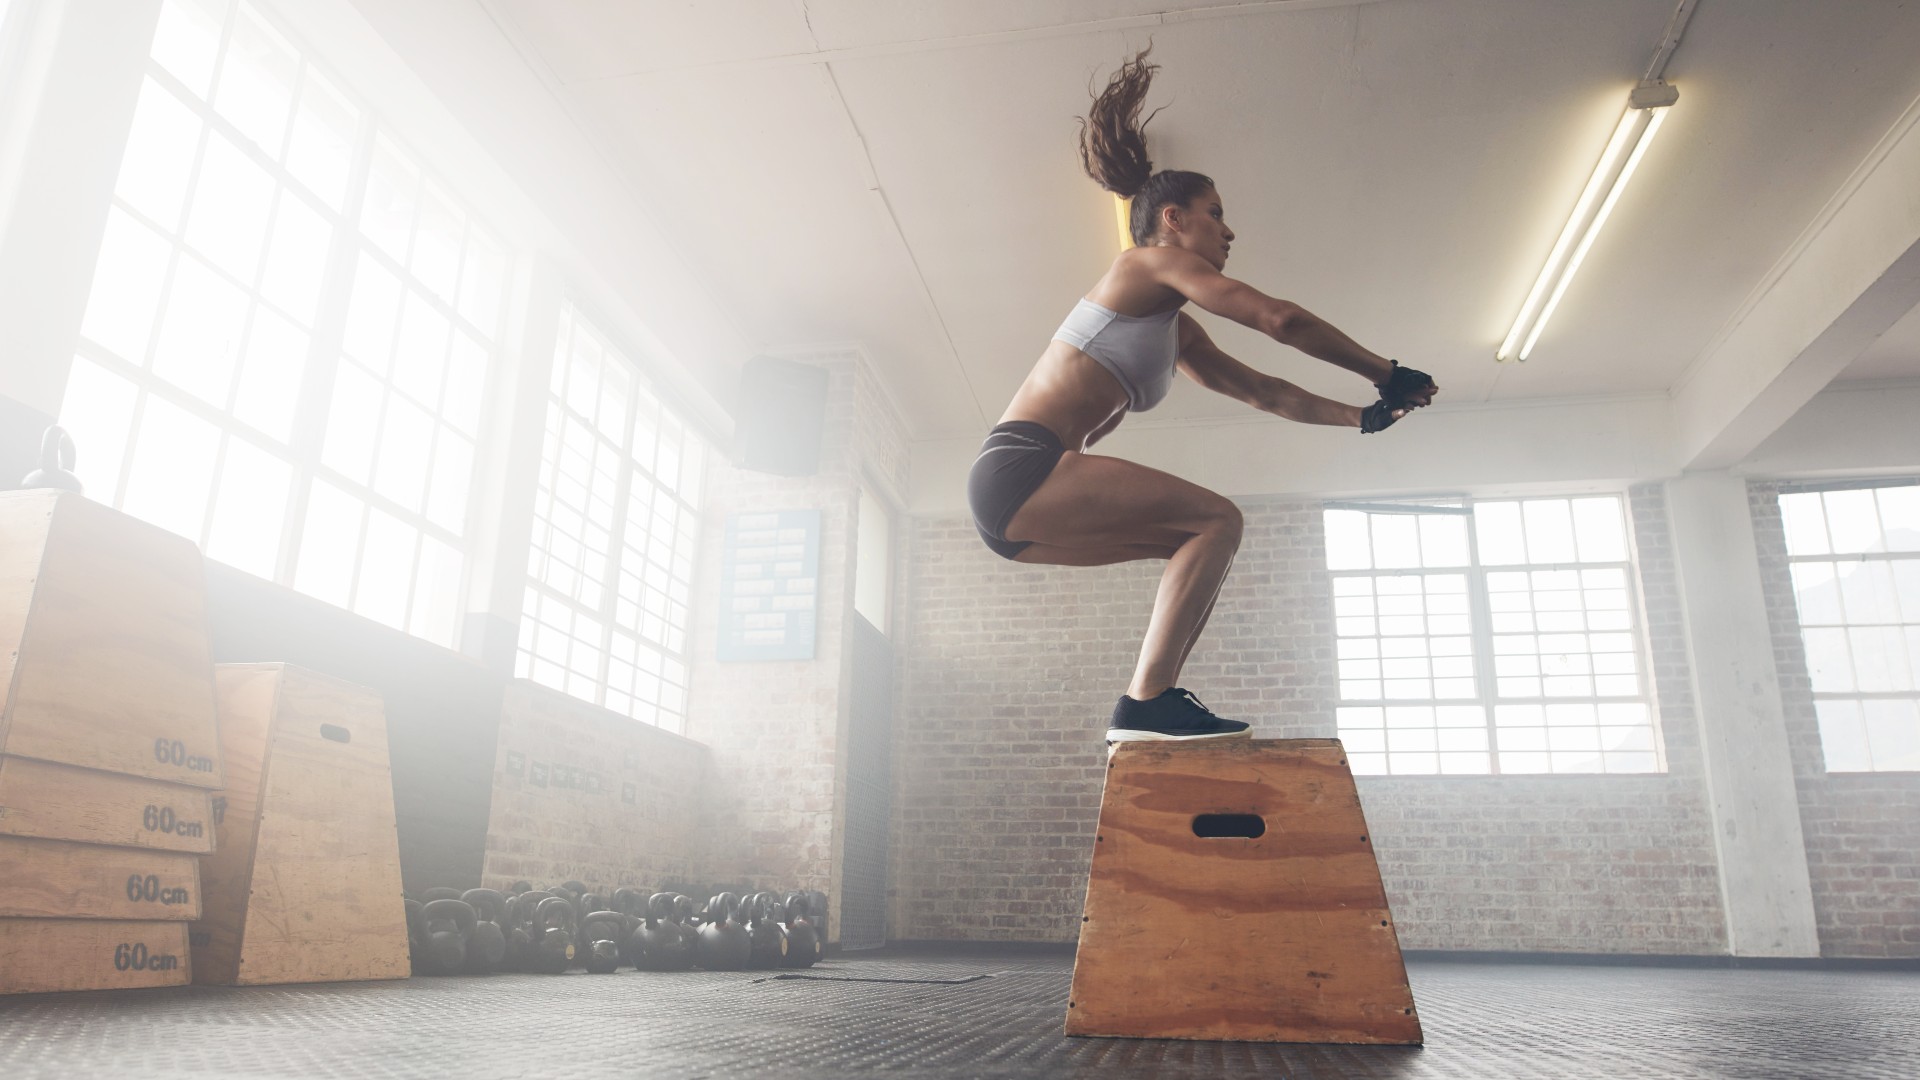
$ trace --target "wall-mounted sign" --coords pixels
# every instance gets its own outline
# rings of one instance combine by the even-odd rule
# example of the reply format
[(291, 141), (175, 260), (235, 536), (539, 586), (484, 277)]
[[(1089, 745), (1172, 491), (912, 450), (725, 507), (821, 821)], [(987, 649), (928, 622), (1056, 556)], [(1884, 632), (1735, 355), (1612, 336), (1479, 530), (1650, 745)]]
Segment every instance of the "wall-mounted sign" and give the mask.
[(721, 583), (718, 658), (722, 662), (739, 661), (812, 659), (815, 655), (821, 522), (820, 510), (730, 514), (726, 524)]

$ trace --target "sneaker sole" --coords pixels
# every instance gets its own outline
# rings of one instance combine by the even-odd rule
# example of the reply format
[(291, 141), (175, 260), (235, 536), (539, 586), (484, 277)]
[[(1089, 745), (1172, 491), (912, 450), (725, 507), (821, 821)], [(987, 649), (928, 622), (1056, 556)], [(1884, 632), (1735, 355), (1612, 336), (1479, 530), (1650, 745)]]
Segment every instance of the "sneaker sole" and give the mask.
[(1106, 735), (1106, 741), (1110, 745), (1122, 742), (1141, 741), (1199, 741), (1224, 739), (1251, 738), (1251, 729), (1233, 732), (1224, 732), (1189, 735), (1179, 735), (1150, 731), (1126, 729), (1109, 729)]

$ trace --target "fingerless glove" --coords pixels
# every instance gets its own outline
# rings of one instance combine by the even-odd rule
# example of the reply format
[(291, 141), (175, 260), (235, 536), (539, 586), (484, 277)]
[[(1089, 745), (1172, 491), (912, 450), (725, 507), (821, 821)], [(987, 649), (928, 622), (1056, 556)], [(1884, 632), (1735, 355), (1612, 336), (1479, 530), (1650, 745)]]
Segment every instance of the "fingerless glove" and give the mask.
[(1382, 430), (1392, 425), (1398, 418), (1394, 414), (1397, 407), (1383, 398), (1372, 405), (1364, 407), (1361, 411), (1361, 433), (1368, 434)]
[(1431, 377), (1424, 372), (1400, 365), (1397, 360), (1392, 360), (1389, 378), (1383, 382), (1375, 384), (1381, 395), (1381, 400), (1394, 408), (1403, 409), (1418, 407), (1419, 403), (1410, 400), (1410, 395), (1433, 390), (1435, 385)]

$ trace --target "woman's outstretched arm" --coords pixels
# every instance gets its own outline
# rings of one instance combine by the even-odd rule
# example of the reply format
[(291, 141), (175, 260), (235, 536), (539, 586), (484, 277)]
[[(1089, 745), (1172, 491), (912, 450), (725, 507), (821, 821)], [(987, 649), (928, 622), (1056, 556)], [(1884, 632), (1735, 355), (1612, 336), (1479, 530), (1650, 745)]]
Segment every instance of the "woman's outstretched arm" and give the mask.
[(1179, 369), (1204, 388), (1228, 396), (1283, 418), (1305, 423), (1350, 427), (1362, 427), (1362, 409), (1314, 394), (1286, 381), (1254, 370), (1217, 347), (1196, 320), (1184, 314), (1180, 316), (1180, 346)]
[[(1244, 324), (1308, 355), (1343, 368), (1379, 385), (1391, 377), (1392, 362), (1361, 346), (1337, 328), (1297, 304), (1269, 296), (1243, 282), (1227, 277), (1199, 255), (1175, 248), (1155, 248), (1146, 261), (1156, 278), (1205, 310)], [(1409, 395), (1409, 404), (1424, 405), (1431, 402), (1431, 390), (1423, 394)]]

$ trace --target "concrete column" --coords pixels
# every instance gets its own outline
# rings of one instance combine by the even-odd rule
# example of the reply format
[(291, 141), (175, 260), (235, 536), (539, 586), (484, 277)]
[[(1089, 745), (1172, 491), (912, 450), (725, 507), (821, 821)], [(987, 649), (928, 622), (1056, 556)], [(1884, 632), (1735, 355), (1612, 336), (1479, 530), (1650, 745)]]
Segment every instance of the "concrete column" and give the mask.
[(1744, 480), (1724, 472), (1689, 474), (1666, 484), (1720, 868), (1730, 951), (1741, 956), (1818, 956), (1820, 951), (1795, 785)]
[(159, 0), (47, 0), (23, 10), (34, 16), (24, 27), (19, 70), (5, 72), (0, 87), (12, 100), (0, 101), (5, 137), (0, 140), (0, 326), (6, 327), (6, 346), (0, 350), (0, 392), (43, 414), (57, 415), (77, 341), (114, 186), (133, 117), (160, 8)]

